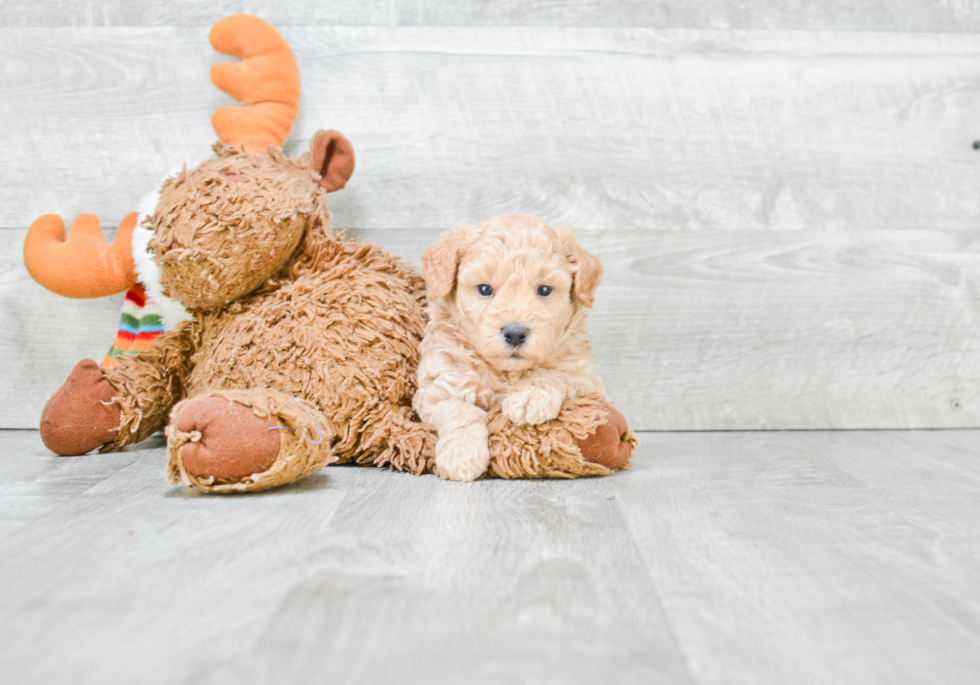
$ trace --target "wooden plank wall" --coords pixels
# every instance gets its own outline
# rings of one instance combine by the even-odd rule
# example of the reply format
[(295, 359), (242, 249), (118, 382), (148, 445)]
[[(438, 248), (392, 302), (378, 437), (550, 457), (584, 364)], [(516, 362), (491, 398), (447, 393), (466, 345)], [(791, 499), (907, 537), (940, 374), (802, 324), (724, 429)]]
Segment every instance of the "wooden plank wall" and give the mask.
[(0, 125), (5, 153), (0, 182), (0, 427), (34, 427), (46, 399), (80, 357), (100, 358), (114, 335), (120, 300), (68, 302), (32, 283), (19, 258), (25, 229), (41, 213), (95, 212), (111, 227), (174, 168), (204, 158), (214, 137), (208, 116), (228, 99), (209, 85), (208, 67), (219, 60), (205, 40), (211, 23), (230, 12), (252, 11), (279, 25), (296, 52), (305, 86), (302, 112), (287, 150), (298, 154), (316, 128), (331, 127), (345, 132), (357, 148), (358, 168), (349, 186), (330, 201), (334, 221), (415, 261), (439, 233), (456, 225), (516, 210), (575, 227), (608, 267), (591, 325), (599, 372), (635, 427), (647, 430), (980, 427), (980, 154), (972, 145), (980, 136), (980, 2), (777, 3), (714, 0), (705, 4), (589, 1), (418, 2), (373, 0), (330, 2), (13, 2), (0, 7)]

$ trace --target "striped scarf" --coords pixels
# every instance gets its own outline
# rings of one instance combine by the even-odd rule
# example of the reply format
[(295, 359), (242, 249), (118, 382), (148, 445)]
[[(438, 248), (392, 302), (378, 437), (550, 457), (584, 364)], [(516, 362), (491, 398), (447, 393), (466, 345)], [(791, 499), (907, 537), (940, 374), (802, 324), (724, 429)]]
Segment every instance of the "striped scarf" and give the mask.
[(165, 328), (158, 307), (146, 294), (141, 284), (137, 284), (127, 292), (123, 307), (117, 336), (101, 365), (104, 369), (117, 366), (119, 357), (132, 355), (151, 347), (155, 338), (164, 332)]

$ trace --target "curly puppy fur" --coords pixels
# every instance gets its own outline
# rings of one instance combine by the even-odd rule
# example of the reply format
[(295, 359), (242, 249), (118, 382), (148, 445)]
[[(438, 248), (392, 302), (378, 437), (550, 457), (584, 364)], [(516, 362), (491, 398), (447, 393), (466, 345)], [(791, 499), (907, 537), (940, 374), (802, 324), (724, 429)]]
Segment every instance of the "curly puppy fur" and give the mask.
[(577, 244), (571, 229), (553, 227), (526, 215), (501, 215), (475, 226), (466, 225), (452, 232), (425, 253), (423, 263), (430, 296), (429, 321), (421, 347), (419, 386), (413, 404), (423, 420), (432, 423), (439, 433), (434, 455), (439, 476), (468, 482), (482, 476), (490, 463), (487, 413), (496, 406), (515, 425), (538, 425), (558, 417), (563, 403), (580, 395), (603, 394), (603, 383), (594, 371), (584, 326), (603, 272), (599, 260)]

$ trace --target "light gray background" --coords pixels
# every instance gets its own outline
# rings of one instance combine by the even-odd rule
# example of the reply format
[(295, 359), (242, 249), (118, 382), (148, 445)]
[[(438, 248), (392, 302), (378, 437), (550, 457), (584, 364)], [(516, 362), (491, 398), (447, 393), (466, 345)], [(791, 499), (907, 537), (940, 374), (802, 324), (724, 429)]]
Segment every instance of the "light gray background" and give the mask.
[(330, 200), (335, 226), (373, 239), (413, 261), (446, 229), (506, 212), (523, 212), (575, 227), (608, 268), (591, 323), (598, 367), (612, 396), (638, 430), (963, 427), (980, 425), (980, 292), (980, 153), (971, 146), (980, 133), (980, 2), (779, 3), (773, 2), (423, 2), (7, 2), (0, 10), (0, 121), (5, 159), (0, 174), (0, 426), (35, 427), (43, 404), (81, 357), (100, 359), (114, 337), (121, 300), (69, 301), (50, 294), (28, 279), (19, 255), (27, 226), (40, 214), (96, 212), (109, 230), (174, 168), (205, 158), (214, 139), (209, 114), (229, 100), (208, 81), (208, 67), (219, 60), (205, 39), (212, 22), (234, 10), (254, 11), (277, 24), (294, 48), (303, 78), (304, 100), (288, 150), (298, 154), (318, 127), (339, 128), (354, 142), (359, 164), (350, 185)]

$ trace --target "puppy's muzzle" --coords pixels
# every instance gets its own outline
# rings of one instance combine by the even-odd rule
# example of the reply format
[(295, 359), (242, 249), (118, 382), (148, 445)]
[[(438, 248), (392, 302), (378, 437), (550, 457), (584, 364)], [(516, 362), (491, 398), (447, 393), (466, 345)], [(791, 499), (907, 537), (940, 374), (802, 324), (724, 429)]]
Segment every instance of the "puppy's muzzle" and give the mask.
[(529, 329), (525, 326), (521, 324), (505, 324), (501, 330), (501, 334), (508, 346), (515, 349), (519, 348), (524, 345), (529, 334)]

